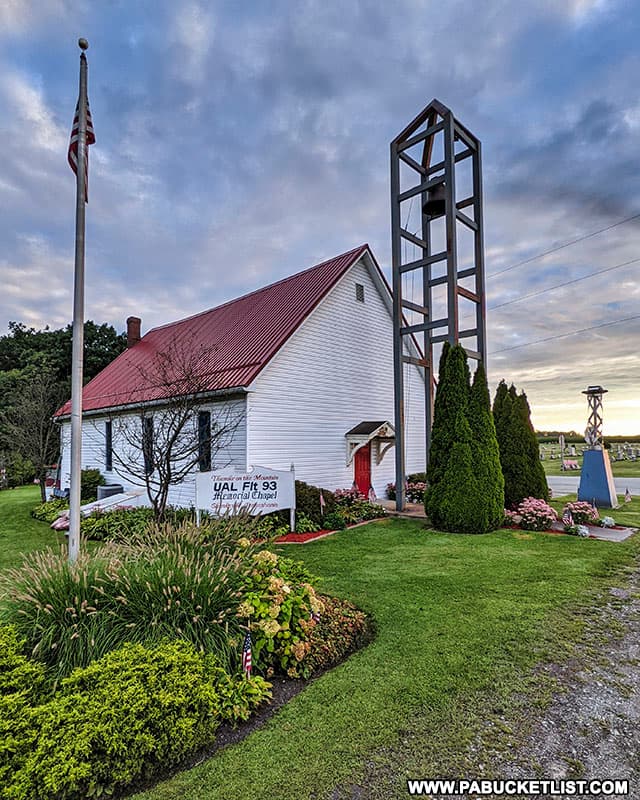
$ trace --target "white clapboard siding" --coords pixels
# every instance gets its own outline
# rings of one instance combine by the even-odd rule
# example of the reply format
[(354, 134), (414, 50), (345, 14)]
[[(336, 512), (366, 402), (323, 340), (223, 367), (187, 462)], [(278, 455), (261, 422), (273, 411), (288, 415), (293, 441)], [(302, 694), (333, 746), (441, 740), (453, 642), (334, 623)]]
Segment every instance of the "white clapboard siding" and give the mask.
[[(143, 463), (142, 452), (135, 453), (124, 443), (120, 425), (140, 425), (140, 414), (126, 414), (113, 419), (112, 437), (114, 453), (111, 472), (106, 470), (105, 425), (107, 417), (100, 415), (86, 416), (83, 420), (82, 468), (100, 469), (107, 483), (121, 484), (125, 489), (141, 487), (140, 481), (118, 463), (117, 452), (123, 460), (131, 456), (139, 466)], [(215, 442), (212, 447), (212, 457), (213, 465), (220, 468), (244, 469), (246, 465), (246, 415), (245, 400), (244, 397), (231, 400), (205, 403), (196, 410), (211, 411), (212, 426), (216, 419), (232, 419), (236, 427), (234, 436), (227, 446), (216, 449)], [(189, 507), (195, 504), (195, 471), (181, 484), (170, 487), (169, 503), (176, 506)], [(62, 464), (61, 475), (61, 488), (68, 488), (70, 483), (70, 422), (64, 422), (61, 427)]]
[[(364, 261), (366, 254), (340, 281), (275, 356), (256, 380), (247, 400), (248, 431), (247, 448), (248, 463), (285, 469), (294, 463), (297, 478), (328, 489), (351, 487), (354, 479), (354, 464), (346, 465), (346, 432), (362, 421), (394, 421), (394, 393), (392, 335), (392, 317)], [(425, 462), (424, 421), (424, 382), (417, 367), (408, 364), (405, 369), (407, 447), (406, 472), (423, 471)], [(389, 449), (380, 465), (376, 465), (372, 446), (372, 484), (378, 497), (384, 498), (387, 483), (395, 480), (395, 447)], [(364, 304), (356, 300), (356, 283), (364, 286)]]

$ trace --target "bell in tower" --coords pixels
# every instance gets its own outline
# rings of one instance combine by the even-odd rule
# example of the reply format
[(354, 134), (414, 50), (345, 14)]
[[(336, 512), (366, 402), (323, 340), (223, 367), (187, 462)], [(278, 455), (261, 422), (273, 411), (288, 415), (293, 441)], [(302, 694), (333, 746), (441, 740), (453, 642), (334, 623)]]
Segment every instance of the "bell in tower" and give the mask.
[(426, 199), (423, 205), (423, 213), (431, 219), (435, 219), (444, 215), (446, 208), (445, 194), (446, 192), (444, 180), (431, 189), (426, 192)]

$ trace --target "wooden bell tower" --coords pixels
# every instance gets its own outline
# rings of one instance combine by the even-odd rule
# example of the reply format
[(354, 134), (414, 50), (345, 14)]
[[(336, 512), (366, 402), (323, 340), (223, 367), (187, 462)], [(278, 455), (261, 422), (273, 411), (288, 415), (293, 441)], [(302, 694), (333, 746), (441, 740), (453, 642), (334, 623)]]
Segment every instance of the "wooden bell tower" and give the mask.
[[(402, 511), (405, 503), (405, 409), (404, 364), (411, 363), (425, 371), (425, 407), (426, 457), (428, 462), (434, 395), (433, 346), (448, 340), (452, 345), (462, 341), (470, 358), (486, 362), (486, 335), (481, 150), (480, 141), (454, 117), (450, 109), (434, 99), (391, 143), (392, 271), (393, 275), (396, 468), (396, 507)], [(411, 336), (421, 352), (418, 358), (406, 338)], [(470, 325), (460, 326), (466, 317), (473, 320)], [(461, 245), (463, 239), (465, 247), (463, 264)]]

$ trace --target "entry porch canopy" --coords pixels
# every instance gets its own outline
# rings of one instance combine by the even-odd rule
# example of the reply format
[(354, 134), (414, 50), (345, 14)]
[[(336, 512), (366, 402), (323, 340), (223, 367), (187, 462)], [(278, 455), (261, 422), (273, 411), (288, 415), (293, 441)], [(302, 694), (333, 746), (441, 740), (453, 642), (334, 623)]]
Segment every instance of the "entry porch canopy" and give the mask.
[(356, 452), (371, 442), (374, 442), (375, 449), (376, 465), (380, 464), (386, 453), (395, 443), (395, 429), (389, 421), (363, 421), (345, 433), (347, 451), (346, 456), (347, 467), (351, 464)]

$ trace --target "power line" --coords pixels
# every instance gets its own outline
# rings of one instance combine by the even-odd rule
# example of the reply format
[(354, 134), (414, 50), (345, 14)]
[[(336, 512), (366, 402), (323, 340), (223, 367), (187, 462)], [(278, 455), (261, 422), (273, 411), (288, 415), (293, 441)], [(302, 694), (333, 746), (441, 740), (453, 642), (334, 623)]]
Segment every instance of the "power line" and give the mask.
[(585, 332), (605, 327), (619, 324), (637, 319), (640, 319), (640, 314), (629, 317), (600, 324), (562, 334), (557, 335), (505, 348), (491, 352), (489, 355), (494, 355), (500, 353), (522, 348), (554, 340), (556, 340), (572, 336)]
[(538, 291), (523, 295), (508, 301), (488, 307), (487, 311), (501, 308), (523, 300), (538, 296), (547, 292), (567, 286), (582, 281), (586, 279), (612, 271), (635, 263), (640, 262), (640, 258), (636, 258), (626, 262), (607, 268), (597, 271), (588, 274)]
[(497, 276), (548, 255), (570, 246), (588, 239), (626, 223), (640, 218), (640, 213), (624, 219), (598, 230), (569, 241), (543, 252), (516, 263), (501, 270), (488, 274), (487, 277), (492, 277)]

